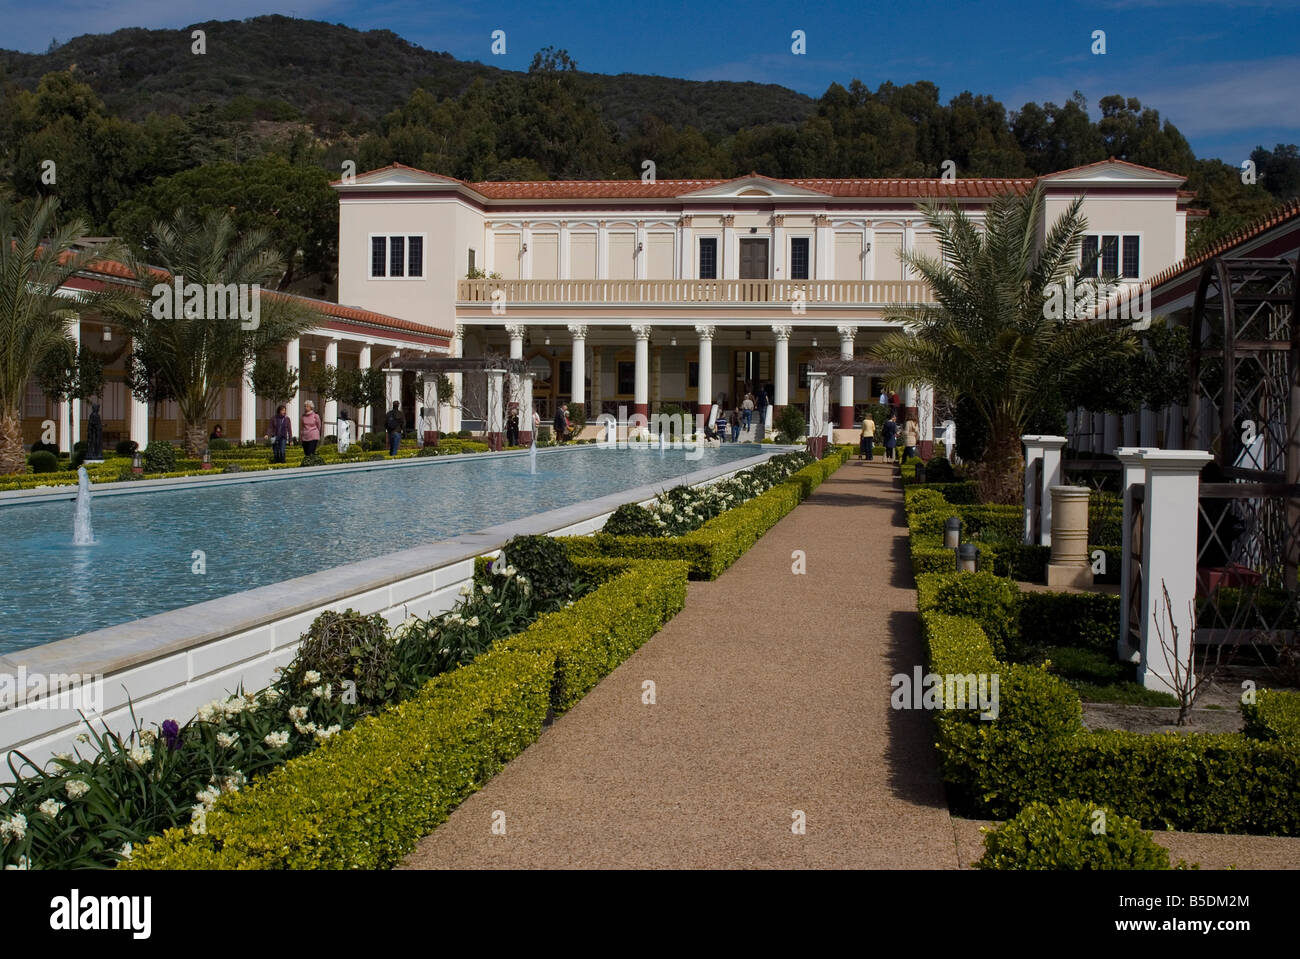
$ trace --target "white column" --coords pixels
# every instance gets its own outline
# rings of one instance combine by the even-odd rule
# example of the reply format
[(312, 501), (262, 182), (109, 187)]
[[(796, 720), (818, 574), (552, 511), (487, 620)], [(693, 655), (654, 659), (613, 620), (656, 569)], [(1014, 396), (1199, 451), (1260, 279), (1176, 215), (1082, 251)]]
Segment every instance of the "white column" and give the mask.
[(698, 367), (697, 414), (703, 414), (707, 420), (711, 410), (713, 401), (712, 378), (712, 343), (716, 331), (714, 326), (699, 325), (694, 328), (699, 336), (698, 353)]
[(251, 379), (254, 362), (250, 360), (246, 366), (241, 380), (240, 403), (240, 436), (242, 442), (254, 441), (258, 438), (257, 427), (257, 398), (251, 386)]
[[(327, 399), (324, 404), (324, 421), (323, 425), (325, 434), (337, 434), (337, 426), (338, 404), (337, 400)], [(338, 365), (338, 350), (340, 339), (333, 338), (328, 341), (325, 350), (325, 365), (334, 367), (337, 371)]]
[(586, 372), (585, 367), (585, 341), (589, 328), (583, 324), (572, 324), (567, 327), (573, 339), (572, 354), (571, 401), (575, 403), (585, 403), (586, 392), (585, 387)]
[[(1144, 516), (1141, 652), (1138, 681), (1147, 688), (1177, 693), (1173, 678), (1177, 667), (1185, 676), (1193, 669), (1190, 660), (1196, 585), (1199, 473), (1212, 458), (1208, 452), (1181, 450), (1154, 450), (1145, 452), (1140, 460), (1147, 476)], [(1163, 596), (1168, 591), (1168, 607)]]
[[(1066, 437), (1045, 435), (1025, 435), (1021, 437), (1026, 453), (1025, 494), (1025, 521), (1024, 542), (1032, 544), (1033, 516), (1031, 510), (1037, 510), (1039, 529), (1038, 544), (1051, 546), (1052, 504), (1048, 491), (1053, 486), (1063, 485), (1061, 461), (1061, 451), (1067, 443)], [(1036, 483), (1031, 468), (1035, 460), (1041, 464)]]
[[(361, 437), (370, 431), (370, 408), (368, 404), (364, 409), (354, 409), (351, 415), (356, 417), (356, 442), (361, 442)], [(374, 343), (369, 340), (361, 345), (361, 352), (355, 364), (361, 369), (369, 369), (372, 362), (369, 355)]]
[[(82, 400), (74, 399), (71, 404), (71, 434), (70, 443), (74, 444), (81, 440), (80, 427)], [(79, 358), (81, 341), (80, 328), (80, 315), (74, 314), (69, 323), (69, 329), (73, 342), (73, 356)]]
[(734, 214), (723, 217), (723, 239), (719, 255), (723, 261), (723, 269), (719, 272), (719, 276), (725, 279), (738, 279), (738, 247), (734, 225)]
[[(454, 371), (451, 375), (454, 396), (451, 402), (444, 411), (443, 430), (450, 432), (458, 432), (461, 426), (462, 373)], [(463, 354), (464, 327), (458, 323), (454, 328), (449, 348), (449, 355), (454, 358), (461, 358)]]
[(784, 216), (778, 215), (773, 218), (772, 235), (772, 279), (789, 280), (789, 276), (786, 259), (786, 234), (784, 226)]
[(919, 389), (918, 414), (918, 452), (924, 460), (928, 461), (933, 454), (934, 414), (934, 389), (932, 385), (924, 385)]
[(807, 435), (809, 439), (824, 435), (826, 425), (827, 391), (826, 374), (821, 372), (813, 372), (809, 374), (810, 384), (809, 395), (810, 399)]
[(816, 215), (814, 221), (816, 226), (815, 235), (815, 279), (829, 279), (831, 265), (830, 234), (829, 219), (824, 215)]
[(138, 449), (142, 450), (147, 447), (149, 440), (149, 408), (147, 403), (130, 394), (130, 431), (129, 438), (137, 444)]
[[(512, 360), (522, 361), (524, 338), (527, 333), (527, 326), (518, 324), (509, 324), (505, 328), (509, 336), (509, 355)], [(520, 373), (512, 372), (508, 376), (509, 403), (518, 404), (522, 390)]]
[(1150, 451), (1144, 448), (1122, 447), (1114, 452), (1122, 464), (1121, 491), (1123, 507), (1120, 579), (1121, 587), (1120, 626), (1117, 641), (1117, 656), (1121, 662), (1138, 661), (1137, 650), (1129, 644), (1131, 595), (1134, 572), (1132, 566), (1133, 486), (1145, 483), (1146, 473), (1141, 461), (1144, 454)]
[(635, 371), (634, 414), (648, 415), (649, 375), (649, 340), (651, 333), (651, 327), (643, 325), (635, 325), (630, 328), (636, 337), (635, 356)]
[(526, 446), (531, 445), (533, 438), (533, 383), (535, 374), (529, 370), (520, 379), (519, 422), (520, 440), (521, 444)]
[(774, 377), (773, 417), (779, 409), (788, 405), (789, 385), (789, 377), (788, 350), (792, 327), (779, 325), (771, 327), (775, 336)]
[[(292, 435), (298, 437), (301, 428), (300, 419), (300, 394), (296, 390), (294, 395), (288, 400), (286, 413), (291, 424)], [(292, 371), (296, 372), (300, 370), (300, 339), (295, 337), (286, 344), (286, 364)]]
[(487, 370), (487, 414), (485, 428), (490, 447), (494, 449), (500, 449), (503, 443), (504, 415), (503, 404), (505, 370)]
[[(839, 379), (839, 427), (843, 429), (851, 429), (854, 421), (854, 377), (841, 375)], [(851, 326), (839, 326), (837, 330), (840, 338), (840, 359), (852, 360), (854, 355), (854, 340), (857, 330)]]

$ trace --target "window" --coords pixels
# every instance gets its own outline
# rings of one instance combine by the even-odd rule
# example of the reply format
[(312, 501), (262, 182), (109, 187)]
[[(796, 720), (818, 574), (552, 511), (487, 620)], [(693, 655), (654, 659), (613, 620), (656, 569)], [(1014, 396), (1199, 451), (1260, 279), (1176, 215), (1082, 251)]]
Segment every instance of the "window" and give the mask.
[(809, 237), (796, 237), (791, 239), (790, 258), (790, 270), (789, 275), (790, 279), (809, 279)]
[(424, 234), (411, 235), (375, 235), (371, 237), (370, 256), (370, 277), (375, 278), (422, 278), (424, 274)]
[(717, 279), (717, 247), (718, 241), (716, 237), (700, 238), (699, 245), (699, 279)]
[(471, 248), (472, 249), (468, 249), (467, 266), (467, 274), (471, 276), (476, 273), (476, 250)]
[(618, 361), (617, 366), (617, 393), (621, 395), (630, 395), (635, 393), (635, 361)]
[(1136, 235), (1115, 234), (1085, 235), (1082, 246), (1082, 261), (1085, 265), (1092, 261), (1093, 265), (1086, 270), (1087, 275), (1093, 277), (1115, 277), (1134, 280), (1140, 279), (1140, 237)]
[(806, 362), (800, 362), (797, 366), (797, 373), (798, 377), (797, 382), (799, 389), (808, 389), (810, 385), (810, 368), (811, 364)]
[(693, 389), (698, 389), (699, 383), (699, 374), (700, 366), (698, 361), (688, 361), (688, 388)]

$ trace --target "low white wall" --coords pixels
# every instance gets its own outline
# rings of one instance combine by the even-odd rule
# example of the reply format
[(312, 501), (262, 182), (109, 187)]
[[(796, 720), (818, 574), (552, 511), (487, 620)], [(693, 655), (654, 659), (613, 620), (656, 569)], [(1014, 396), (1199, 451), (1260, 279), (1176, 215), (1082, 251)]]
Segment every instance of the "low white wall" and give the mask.
[[(365, 615), (381, 613), (394, 625), (411, 616), (425, 617), (451, 609), (459, 599), (459, 588), (472, 579), (475, 557), (492, 554), (514, 535), (587, 535), (599, 529), (619, 504), (652, 501), (662, 486), (644, 486), (429, 545), (401, 551), (0, 656), (0, 677), (49, 677), (79, 675), (102, 677), (81, 696), (19, 695), (0, 707), (0, 757), (16, 750), (38, 765), (59, 753), (74, 751), (79, 733), (87, 731), (77, 706), (98, 705), (98, 716), (87, 715), (97, 729), (131, 730), (131, 708), (141, 722), (188, 721), (202, 705), (242, 687), (249, 692), (272, 684), (275, 668), (287, 665), (295, 656), (302, 633), (321, 612), (352, 608)], [(713, 483), (787, 449), (773, 446), (756, 456), (674, 478), (673, 485)]]

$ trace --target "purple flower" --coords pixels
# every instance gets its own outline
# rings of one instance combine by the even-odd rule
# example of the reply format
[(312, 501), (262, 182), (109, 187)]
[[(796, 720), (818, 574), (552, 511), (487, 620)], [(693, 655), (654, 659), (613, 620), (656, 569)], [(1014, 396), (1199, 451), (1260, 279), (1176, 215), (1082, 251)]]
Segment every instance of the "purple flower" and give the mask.
[(179, 748), (180, 742), (180, 734), (179, 727), (177, 722), (169, 719), (163, 722), (161, 727), (162, 737), (170, 750), (174, 751)]

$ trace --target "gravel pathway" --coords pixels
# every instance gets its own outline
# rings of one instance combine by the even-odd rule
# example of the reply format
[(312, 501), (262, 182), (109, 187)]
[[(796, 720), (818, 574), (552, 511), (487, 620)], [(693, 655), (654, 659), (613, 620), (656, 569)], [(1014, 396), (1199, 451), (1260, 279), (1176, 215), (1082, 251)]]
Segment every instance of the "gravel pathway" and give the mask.
[[(754, 868), (959, 868), (962, 864), (930, 741), (929, 718), (923, 712), (890, 710), (890, 677), (923, 662), (899, 487), (886, 464), (848, 462), (714, 583), (691, 583), (686, 609), (416, 847), (404, 868)], [(806, 575), (792, 573), (795, 550), (806, 553)], [(642, 703), (646, 680), (654, 681), (655, 704)], [(800, 814), (807, 825), (801, 834), (792, 828)]]

